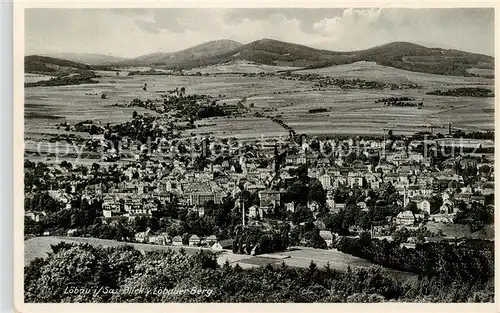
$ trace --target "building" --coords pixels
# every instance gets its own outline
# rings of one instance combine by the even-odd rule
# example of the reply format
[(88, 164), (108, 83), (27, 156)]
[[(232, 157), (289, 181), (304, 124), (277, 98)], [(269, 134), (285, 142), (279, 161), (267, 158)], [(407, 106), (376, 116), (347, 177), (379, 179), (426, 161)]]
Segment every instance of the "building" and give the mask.
[(172, 240), (172, 244), (175, 246), (179, 246), (183, 245), (181, 236), (175, 236)]
[(223, 250), (223, 249), (222, 245), (218, 242), (217, 242), (215, 243), (211, 246), (212, 251), (213, 250), (218, 251)]
[(192, 235), (189, 239), (189, 246), (199, 246), (201, 243), (201, 238), (196, 235)]
[(280, 205), (281, 196), (282, 192), (281, 191), (269, 190), (265, 190), (263, 191), (259, 191), (260, 204), (260, 208), (265, 209), (273, 208)]
[(425, 213), (430, 214), (430, 202), (428, 200), (424, 199), (419, 202), (417, 202), (417, 206), (420, 211), (423, 212), (427, 212)]
[(332, 187), (332, 177), (328, 174), (324, 174), (319, 177), (319, 181), (320, 181), (324, 189), (328, 189)]
[(249, 209), (249, 213), (248, 216), (252, 218), (259, 217), (259, 211), (257, 206), (256, 205), (252, 205)]
[(331, 247), (333, 243), (333, 233), (332, 235), (331, 231), (320, 230), (319, 233), (320, 237), (324, 239), (328, 247)]
[(149, 241), (150, 234), (150, 230), (149, 228), (144, 232), (140, 232), (135, 234), (135, 239), (137, 242), (144, 243), (148, 243)]
[(396, 224), (401, 225), (407, 225), (405, 226), (413, 225), (415, 222), (415, 217), (413, 213), (411, 211), (407, 210), (408, 211), (400, 212), (396, 217)]
[(361, 188), (363, 187), (363, 176), (361, 173), (353, 172), (349, 172), (347, 179), (347, 183), (351, 188), (355, 188), (353, 187), (357, 186)]
[(206, 202), (210, 201), (214, 201), (215, 203), (215, 196), (213, 192), (209, 191), (194, 191), (196, 192), (192, 192), (189, 196), (189, 204), (195, 206), (203, 206)]
[(206, 242), (208, 245), (212, 245), (218, 242), (217, 237), (215, 235), (211, 235), (206, 238)]

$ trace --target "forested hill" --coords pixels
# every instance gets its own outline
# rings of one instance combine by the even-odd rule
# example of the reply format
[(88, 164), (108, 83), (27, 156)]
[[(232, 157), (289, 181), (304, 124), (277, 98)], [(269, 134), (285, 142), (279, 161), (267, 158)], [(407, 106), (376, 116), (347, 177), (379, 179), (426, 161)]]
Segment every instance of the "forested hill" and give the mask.
[(25, 73), (42, 74), (58, 76), (77, 72), (82, 70), (87, 71), (93, 68), (89, 65), (85, 64), (62, 59), (55, 58), (35, 55), (31, 55), (24, 58)]
[(150, 64), (167, 69), (188, 69), (224, 63), (232, 61), (243, 60), (269, 65), (292, 66), (297, 67), (314, 68), (345, 64), (361, 61), (373, 61), (379, 64), (412, 71), (446, 75), (470, 76), (477, 75), (471, 73), (470, 69), (487, 70), (494, 69), (494, 58), (490, 56), (455, 50), (436, 48), (430, 48), (407, 42), (395, 42), (363, 50), (342, 52), (316, 49), (302, 45), (270, 39), (262, 39), (243, 45), (234, 44), (230, 45), (223, 45), (222, 48), (212, 45), (209, 53), (194, 53), (188, 48), (185, 53), (156, 54), (151, 58), (140, 57), (136, 59), (137, 63), (144, 65)]

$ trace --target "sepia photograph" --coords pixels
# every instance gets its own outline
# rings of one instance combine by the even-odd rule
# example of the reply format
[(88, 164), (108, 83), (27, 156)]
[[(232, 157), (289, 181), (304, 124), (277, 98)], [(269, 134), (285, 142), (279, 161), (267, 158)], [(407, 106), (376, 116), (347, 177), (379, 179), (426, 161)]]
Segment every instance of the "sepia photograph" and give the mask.
[(495, 11), (494, 7), (414, 8), (364, 7), (146, 8), (66, 8), (24, 8), (20, 40), (25, 47), (20, 75), (24, 77), (21, 136), (22, 151), (22, 206), (19, 210), (22, 259), (16, 261), (22, 269), (22, 302), (31, 304), (54, 303), (494, 303), (495, 111)]

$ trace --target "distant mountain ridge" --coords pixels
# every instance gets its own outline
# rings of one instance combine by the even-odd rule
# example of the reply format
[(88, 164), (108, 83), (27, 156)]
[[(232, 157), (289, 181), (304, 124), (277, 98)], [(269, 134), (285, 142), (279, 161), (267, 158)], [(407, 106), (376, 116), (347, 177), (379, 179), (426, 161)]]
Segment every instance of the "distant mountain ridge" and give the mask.
[(407, 42), (393, 42), (363, 50), (343, 52), (339, 52), (317, 49), (302, 45), (270, 39), (262, 39), (246, 44), (224, 39), (207, 42), (181, 51), (169, 53), (154, 53), (131, 59), (120, 60), (115, 62), (94, 64), (96, 65), (131, 66), (151, 66), (169, 70), (190, 69), (243, 60), (262, 64), (306, 68), (315, 68), (346, 64), (361, 61), (371, 61), (382, 65), (411, 71), (447, 75), (470, 76), (469, 69), (494, 69), (494, 58), (490, 56), (451, 49), (431, 48)]
[(44, 56), (58, 59), (67, 60), (74, 62), (81, 63), (88, 65), (102, 65), (122, 62), (128, 59), (126, 58), (118, 57), (110, 55), (101, 54), (85, 53), (55, 53), (53, 54), (45, 54), (41, 55)]

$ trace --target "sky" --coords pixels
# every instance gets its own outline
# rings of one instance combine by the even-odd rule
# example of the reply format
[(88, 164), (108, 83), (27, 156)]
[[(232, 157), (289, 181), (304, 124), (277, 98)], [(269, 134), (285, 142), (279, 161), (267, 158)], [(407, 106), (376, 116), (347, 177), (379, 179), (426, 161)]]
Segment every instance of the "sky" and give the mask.
[(317, 48), (338, 51), (360, 50), (395, 41), (407, 41), (431, 47), (438, 47), (494, 55), (494, 9), (419, 9), (373, 8), (271, 9), (267, 8), (259, 9), (116, 9), (37, 9), (25, 10), (25, 54), (78, 53), (96, 53), (131, 58), (150, 53), (179, 51), (204, 42), (221, 39), (231, 39), (245, 44), (258, 39), (267, 38), (301, 44)]

